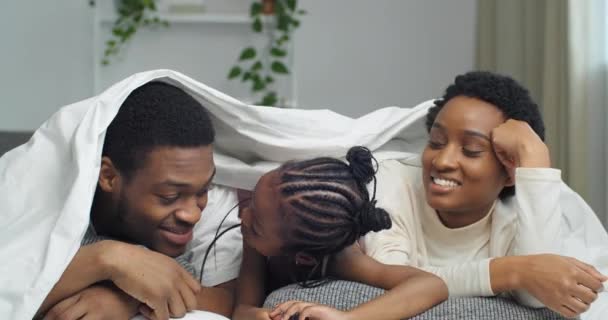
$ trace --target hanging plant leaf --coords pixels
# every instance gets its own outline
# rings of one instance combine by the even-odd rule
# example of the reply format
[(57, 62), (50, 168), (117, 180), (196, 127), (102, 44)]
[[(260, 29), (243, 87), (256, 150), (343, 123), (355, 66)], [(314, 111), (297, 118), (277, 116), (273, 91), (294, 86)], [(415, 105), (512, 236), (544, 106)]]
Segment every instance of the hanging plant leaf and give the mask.
[(280, 1), (274, 1), (274, 12), (276, 15), (277, 16), (281, 16), (285, 14), (285, 12), (284, 1), (278, 0)]
[(285, 42), (289, 41), (289, 36), (286, 34), (285, 34), (279, 38), (276, 42), (278, 46), (282, 46)]
[(276, 48), (272, 48), (270, 52), (272, 56), (278, 57), (282, 57), (286, 56), (286, 51), (275, 47)]
[(307, 14), (307, 11), (303, 9), (301, 9), (297, 11), (298, 14), (303, 15)]
[(261, 102), (257, 104), (267, 106), (275, 106), (278, 100), (277, 97), (276, 92), (270, 91), (272, 92), (269, 92), (263, 97)]
[(289, 72), (289, 71), (285, 65), (281, 62), (279, 61), (274, 61), (271, 66), (272, 71), (276, 73), (283, 74), (288, 74)]
[(154, 11), (155, 9), (156, 11), (155, 1), (151, 0), (142, 0), (143, 7), (148, 8)]
[(250, 11), (250, 16), (253, 17), (260, 15), (262, 11), (262, 4), (258, 2), (254, 2), (251, 4)]
[(274, 82), (274, 78), (270, 76), (266, 76), (265, 79), (266, 83), (269, 84), (273, 83)]
[(256, 52), (255, 48), (251, 47), (247, 47), (242, 51), (240, 55), (239, 60), (240, 61), (251, 59), (255, 57), (256, 56)]
[(251, 72), (244, 72), (242, 77), (241, 81), (244, 82), (250, 79), (251, 79), (251, 74), (252, 76)]
[(251, 68), (252, 71), (256, 71), (261, 70), (263, 66), (261, 62), (262, 61), (256, 61)]
[(287, 5), (290, 10), (293, 11), (296, 9), (297, 5), (297, 0), (287, 0)]
[(252, 87), (252, 91), (257, 92), (262, 90), (266, 88), (264, 81), (263, 81), (258, 78), (259, 79), (254, 79), (254, 82)]
[(292, 25), (296, 28), (299, 27), (300, 23), (300, 21), (292, 18), (291, 21)]
[(287, 15), (278, 15), (277, 18), (277, 29), (286, 32), (288, 32), (289, 25), (291, 21), (291, 18)]
[(253, 32), (254, 31), (260, 33), (262, 30), (262, 23), (260, 18), (258, 17), (257, 16), (252, 25)]
[(228, 77), (228, 79), (233, 79), (237, 77), (241, 74), (242, 71), (240, 67), (238, 66), (234, 66), (230, 71)]
[(120, 37), (122, 36), (122, 32), (123, 33), (121, 28), (116, 27), (112, 29), (112, 32), (113, 36)]

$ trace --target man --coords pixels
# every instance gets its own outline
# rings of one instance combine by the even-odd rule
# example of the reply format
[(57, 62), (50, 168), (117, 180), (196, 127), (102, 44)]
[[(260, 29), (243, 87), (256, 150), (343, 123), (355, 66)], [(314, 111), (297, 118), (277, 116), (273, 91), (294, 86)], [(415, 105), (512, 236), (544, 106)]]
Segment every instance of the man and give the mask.
[[(50, 319), (80, 319), (84, 316), (98, 315), (105, 319), (128, 319), (139, 312), (150, 318), (161, 319), (184, 316), (188, 311), (200, 309), (229, 315), (232, 307), (232, 294), (235, 276), (225, 275), (222, 280), (231, 279), (205, 288), (193, 277), (196, 269), (191, 260), (192, 252), (186, 252), (193, 237), (194, 228), (207, 204), (209, 191), (215, 171), (213, 152), (214, 130), (207, 112), (197, 101), (180, 89), (162, 82), (150, 82), (133, 91), (128, 97), (107, 129), (103, 149), (97, 188), (91, 209), (91, 222), (80, 248), (39, 309), (38, 314)], [(225, 265), (215, 269), (231, 273), (231, 266)]]

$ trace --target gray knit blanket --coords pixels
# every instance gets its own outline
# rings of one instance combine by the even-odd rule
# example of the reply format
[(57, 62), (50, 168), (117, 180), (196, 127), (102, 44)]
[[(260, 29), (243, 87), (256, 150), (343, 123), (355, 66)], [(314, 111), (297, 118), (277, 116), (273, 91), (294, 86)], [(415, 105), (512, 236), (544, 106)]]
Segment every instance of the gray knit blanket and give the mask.
[[(468, 298), (451, 298), (429, 310), (412, 318), (414, 320), (467, 319), (465, 320), (539, 320), (543, 319), (558, 320), (566, 319), (548, 309), (535, 309), (523, 306), (509, 299), (501, 297), (472, 297)], [(329, 305), (341, 310), (348, 310), (381, 294), (385, 290), (354, 282), (336, 280), (315, 288), (303, 288), (296, 284), (289, 285), (272, 292), (265, 301), (264, 307), (273, 308), (280, 303), (291, 300), (298, 300)]]

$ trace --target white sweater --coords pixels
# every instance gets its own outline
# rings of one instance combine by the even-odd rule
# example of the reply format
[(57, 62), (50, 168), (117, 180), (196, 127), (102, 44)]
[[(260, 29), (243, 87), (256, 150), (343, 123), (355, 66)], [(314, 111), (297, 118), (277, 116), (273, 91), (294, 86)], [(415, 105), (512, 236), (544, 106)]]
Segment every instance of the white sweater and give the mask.
[[(394, 160), (381, 162), (377, 176), (377, 186), (378, 206), (388, 211), (393, 222), (391, 229), (368, 235), (361, 240), (362, 246), (368, 255), (385, 264), (410, 265), (422, 268), (439, 276), (446, 282), (451, 296), (494, 296), (490, 283), (489, 262), (492, 257), (541, 253), (559, 253), (562, 246), (560, 192), (562, 185), (560, 170), (548, 168), (539, 169), (521, 168), (516, 169), (516, 195), (506, 200), (498, 200), (491, 211), (481, 220), (463, 228), (451, 229), (444, 226), (433, 209), (427, 204), (422, 183), (422, 173), (419, 165), (402, 163)], [(541, 306), (537, 300), (523, 292), (517, 292), (516, 298), (527, 305)]]
[[(485, 218), (469, 226), (451, 230), (442, 224), (435, 212), (426, 202), (419, 159), (404, 161), (387, 160), (381, 163), (377, 176), (377, 186), (378, 206), (387, 210), (393, 222), (392, 228), (378, 233), (371, 233), (361, 240), (362, 247), (368, 255), (385, 264), (410, 265), (422, 268), (439, 276), (446, 282), (451, 296), (492, 296), (489, 269), (489, 260), (494, 257), (543, 253), (555, 253), (576, 258), (593, 265), (602, 273), (608, 274), (608, 235), (596, 216), (582, 198), (561, 181), (559, 169), (521, 168), (516, 169), (515, 179), (516, 195), (505, 200), (498, 200)], [(587, 312), (580, 315), (583, 320), (608, 320), (608, 292), (602, 292)], [(541, 308), (541, 303), (523, 290), (511, 293), (521, 304)]]

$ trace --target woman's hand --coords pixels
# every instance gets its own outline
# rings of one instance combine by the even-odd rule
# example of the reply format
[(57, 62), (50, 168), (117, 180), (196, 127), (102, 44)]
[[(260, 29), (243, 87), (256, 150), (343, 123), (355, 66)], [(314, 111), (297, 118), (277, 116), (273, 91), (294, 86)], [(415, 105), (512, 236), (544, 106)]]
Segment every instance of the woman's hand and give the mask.
[(547, 168), (551, 166), (549, 150), (540, 138), (526, 122), (517, 120), (509, 119), (504, 123), (493, 129), (491, 133), (492, 144), (496, 155), (499, 160), (513, 179), (515, 168), (520, 167), (533, 167), (540, 168), (545, 167)]
[(288, 301), (277, 306), (270, 314), (271, 320), (288, 320), (292, 319), (303, 320), (349, 320), (348, 313), (347, 313), (328, 306), (299, 301)]
[(530, 293), (547, 307), (567, 317), (574, 317), (586, 311), (591, 303), (596, 300), (598, 291), (602, 289), (602, 282), (607, 280), (608, 278), (600, 273), (592, 266), (573, 258), (549, 254), (508, 257), (503, 261), (514, 262), (504, 266), (514, 272), (513, 282), (511, 290), (523, 289)]

